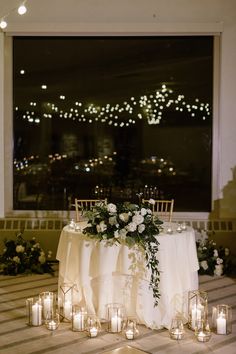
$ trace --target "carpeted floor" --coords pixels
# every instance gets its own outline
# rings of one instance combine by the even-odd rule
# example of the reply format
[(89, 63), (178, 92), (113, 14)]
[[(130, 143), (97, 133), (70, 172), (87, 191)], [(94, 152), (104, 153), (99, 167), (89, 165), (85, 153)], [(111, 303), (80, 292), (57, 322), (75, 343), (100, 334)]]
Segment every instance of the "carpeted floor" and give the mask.
[[(201, 343), (196, 340), (192, 331), (186, 328), (185, 338), (180, 341), (171, 340), (169, 336), (168, 330), (150, 330), (143, 326), (139, 326), (140, 335), (133, 341), (126, 340), (122, 334), (115, 334), (107, 333), (104, 328), (97, 338), (88, 338), (85, 332), (72, 332), (70, 323), (61, 323), (58, 329), (53, 333), (47, 330), (45, 326), (35, 327), (28, 327), (27, 322), (25, 304), (25, 300), (30, 297), (35, 296), (44, 291), (57, 291), (57, 275), (53, 277), (47, 274), (42, 275), (34, 275), (10, 277), (11, 276), (0, 276), (0, 353), (11, 354), (39, 354), (48, 353), (67, 354), (74, 353), (99, 354), (104, 352), (113, 353), (142, 353), (142, 351), (154, 354), (198, 354), (213, 353), (236, 354), (236, 279), (225, 277), (220, 277), (200, 276), (200, 289), (208, 291), (209, 307), (209, 315), (211, 315), (212, 306), (218, 304), (227, 304), (232, 306), (233, 312), (232, 333), (228, 335), (217, 335), (213, 333), (210, 341), (206, 343)], [(121, 347), (126, 347), (126, 350), (117, 350)], [(139, 350), (137, 351), (132, 350), (133, 347)]]

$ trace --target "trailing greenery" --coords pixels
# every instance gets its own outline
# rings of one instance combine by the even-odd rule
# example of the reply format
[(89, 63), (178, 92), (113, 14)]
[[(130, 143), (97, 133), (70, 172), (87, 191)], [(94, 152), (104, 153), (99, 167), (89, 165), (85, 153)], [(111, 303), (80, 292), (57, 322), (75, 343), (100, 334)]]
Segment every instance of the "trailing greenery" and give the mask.
[[(128, 247), (132, 247), (136, 245), (142, 249), (145, 253), (146, 266), (151, 270), (150, 287), (153, 291), (154, 305), (158, 305), (158, 300), (160, 297), (159, 287), (160, 277), (160, 273), (158, 267), (158, 261), (156, 256), (158, 251), (159, 242), (156, 236), (159, 234), (159, 227), (162, 223), (152, 212), (149, 205), (139, 205), (126, 202), (121, 204), (105, 203), (100, 203), (93, 208), (93, 210), (84, 213), (88, 220), (88, 226), (83, 231), (87, 236), (100, 240), (104, 240), (111, 245), (115, 243), (125, 243)], [(150, 198), (150, 204), (153, 202)]]

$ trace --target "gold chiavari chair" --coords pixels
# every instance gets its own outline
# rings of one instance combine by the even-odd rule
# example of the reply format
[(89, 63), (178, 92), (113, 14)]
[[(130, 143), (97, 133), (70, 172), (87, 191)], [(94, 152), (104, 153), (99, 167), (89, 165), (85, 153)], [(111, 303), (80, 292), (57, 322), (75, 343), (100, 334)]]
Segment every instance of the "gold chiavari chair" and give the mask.
[(93, 207), (99, 203), (107, 203), (107, 199), (81, 199), (75, 198), (75, 203), (71, 205), (75, 207), (76, 217), (76, 222), (78, 222), (80, 217), (83, 213), (83, 211), (87, 211), (92, 209)]

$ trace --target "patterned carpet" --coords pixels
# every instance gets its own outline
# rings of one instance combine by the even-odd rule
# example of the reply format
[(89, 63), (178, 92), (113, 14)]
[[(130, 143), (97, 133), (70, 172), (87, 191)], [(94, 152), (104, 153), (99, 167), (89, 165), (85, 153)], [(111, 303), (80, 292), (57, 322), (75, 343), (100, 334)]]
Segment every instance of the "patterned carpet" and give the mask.
[[(211, 340), (206, 343), (201, 343), (196, 340), (192, 331), (186, 329), (185, 339), (179, 341), (171, 340), (167, 329), (159, 330), (150, 330), (143, 326), (139, 326), (140, 335), (133, 341), (126, 340), (122, 334), (115, 334), (107, 333), (104, 328), (97, 338), (88, 338), (85, 332), (72, 332), (70, 323), (61, 323), (58, 329), (53, 333), (47, 330), (45, 326), (35, 327), (28, 327), (27, 322), (25, 304), (25, 300), (30, 297), (35, 296), (44, 291), (57, 291), (57, 275), (53, 277), (47, 274), (43, 275), (34, 275), (10, 277), (11, 276), (0, 276), (0, 353), (11, 354), (41, 354), (48, 353), (67, 354), (74, 353), (99, 354), (104, 352), (122, 354), (134, 353), (171, 354), (198, 354), (213, 353), (236, 354), (236, 279), (225, 277), (220, 277), (200, 276), (200, 289), (208, 291), (209, 305), (209, 317), (211, 313), (212, 306), (219, 304), (227, 304), (232, 306), (233, 310), (233, 318), (232, 333), (228, 335), (220, 335), (212, 334)], [(122, 347), (127, 349), (117, 350)]]

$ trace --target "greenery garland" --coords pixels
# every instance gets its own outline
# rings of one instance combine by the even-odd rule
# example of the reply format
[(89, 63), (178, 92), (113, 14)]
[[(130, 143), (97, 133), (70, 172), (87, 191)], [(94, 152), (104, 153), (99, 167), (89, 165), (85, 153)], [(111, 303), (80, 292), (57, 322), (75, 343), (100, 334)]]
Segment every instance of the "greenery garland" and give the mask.
[[(138, 205), (127, 202), (121, 204), (105, 203), (101, 202), (90, 211), (86, 211), (85, 215), (88, 220), (88, 225), (82, 232), (92, 238), (99, 239), (100, 241), (104, 240), (111, 245), (115, 243), (124, 243), (130, 248), (136, 245), (144, 251), (145, 255), (146, 264), (149, 269), (151, 269), (150, 286), (153, 292), (154, 306), (158, 306), (158, 300), (160, 297), (159, 285), (160, 279), (160, 273), (158, 267), (159, 262), (156, 256), (158, 251), (159, 242), (156, 236), (159, 234), (159, 226), (163, 223), (157, 217), (153, 215), (150, 205), (142, 204)], [(153, 202), (150, 199), (150, 204)]]

